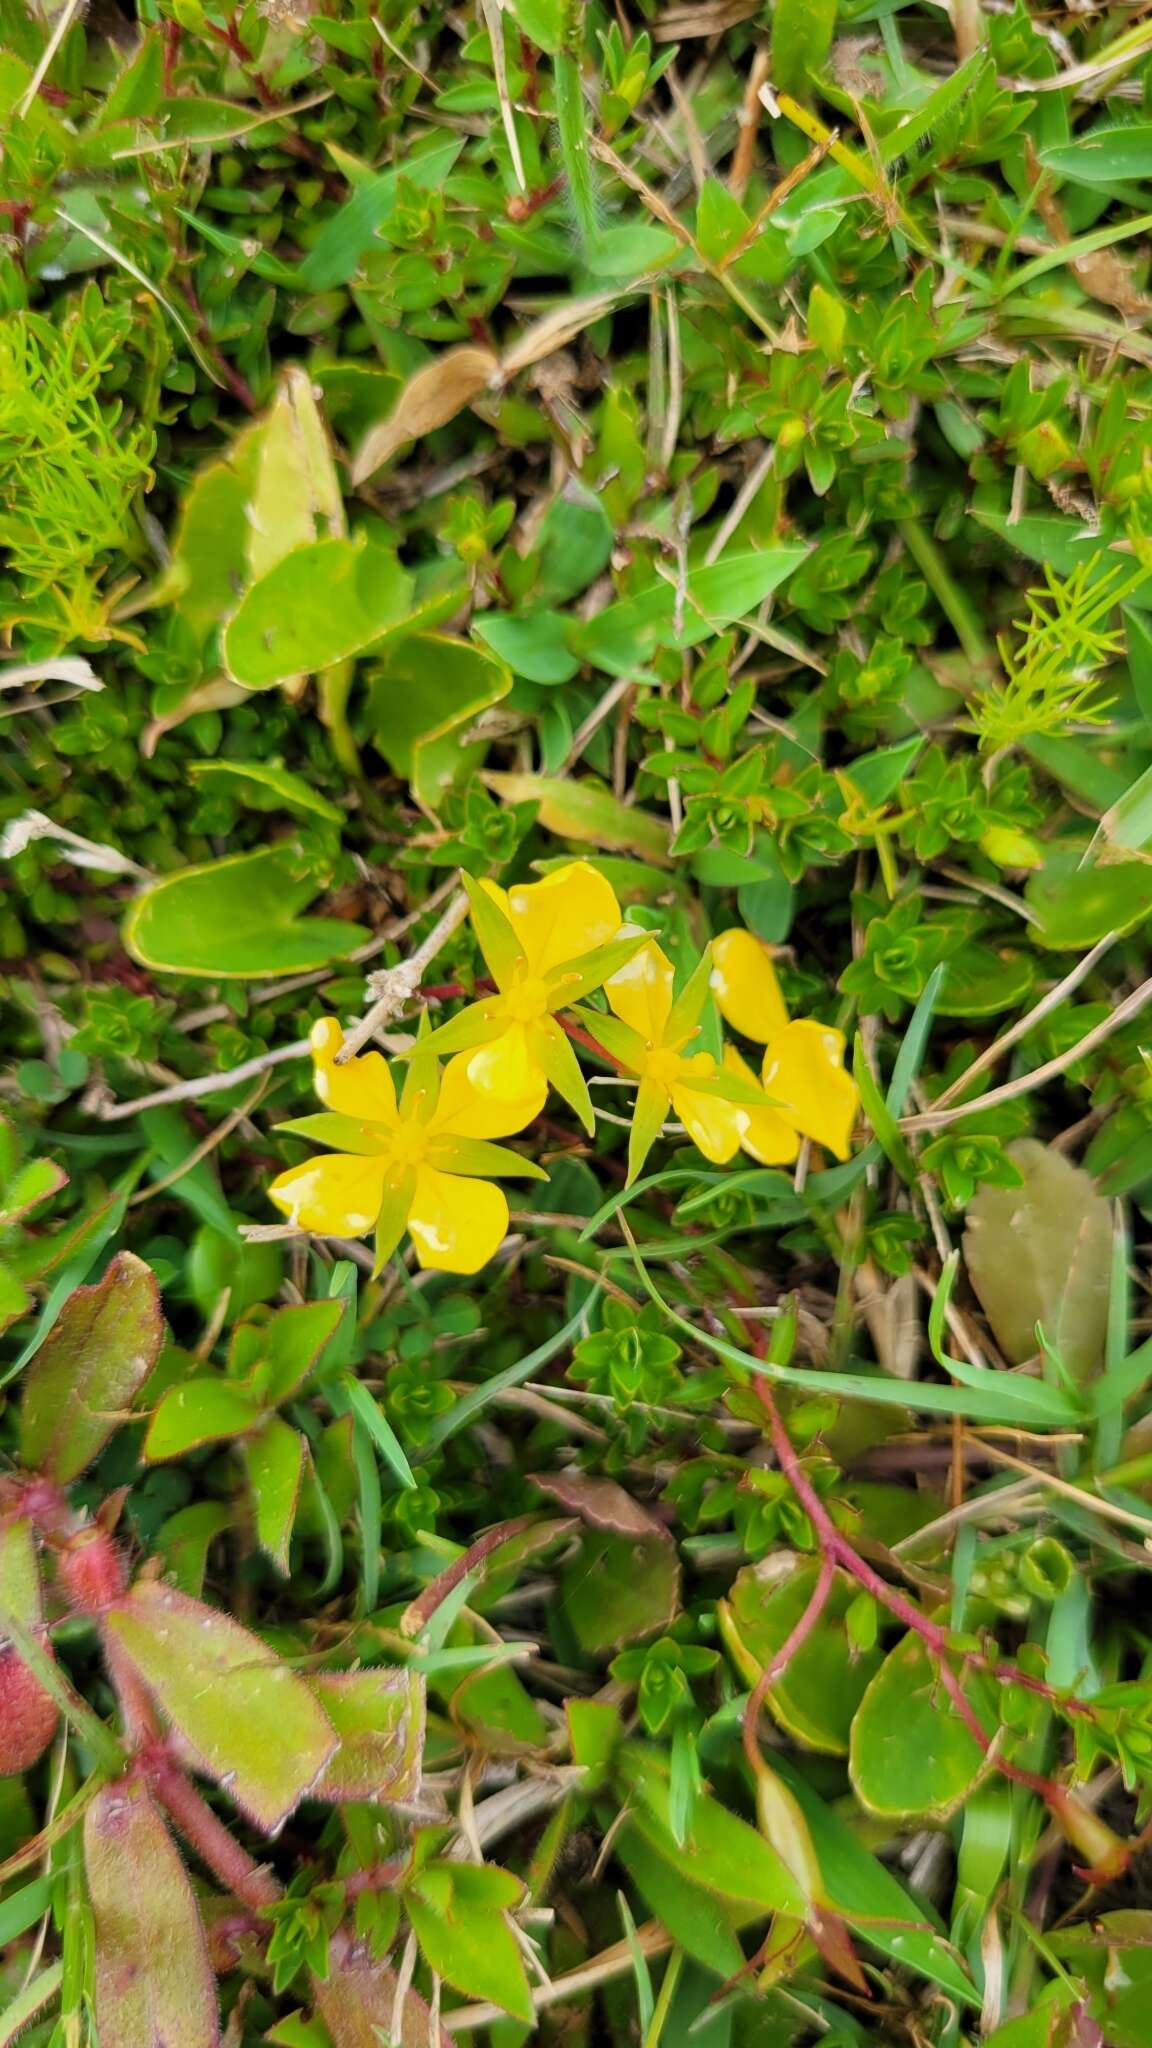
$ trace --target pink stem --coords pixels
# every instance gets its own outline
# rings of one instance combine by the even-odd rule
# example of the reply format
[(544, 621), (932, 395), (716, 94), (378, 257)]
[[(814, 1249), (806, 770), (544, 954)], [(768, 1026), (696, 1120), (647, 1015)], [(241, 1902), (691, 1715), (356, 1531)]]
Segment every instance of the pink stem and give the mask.
[[(949, 1660), (951, 1648), (947, 1631), (924, 1615), (860, 1556), (846, 1536), (837, 1528), (803, 1468), (766, 1379), (757, 1374), (753, 1388), (765, 1414), (777, 1461), (811, 1522), (825, 1562), (842, 1567), (890, 1613), (919, 1636), (937, 1664), (942, 1683), (956, 1711), (983, 1753), (989, 1754), (993, 1742), (978, 1719)], [(1054, 1811), (1062, 1811), (1067, 1795), (1051, 1781), (995, 1757), (996, 1767), (1003, 1775), (1037, 1793)], [(1024, 1684), (1050, 1698), (1056, 1698), (1051, 1689), (1010, 1667), (992, 1664), (976, 1653), (966, 1653), (965, 1661), (975, 1662), (1003, 1682)]]
[(164, 1758), (145, 1768), (153, 1792), (187, 1842), (222, 1886), (257, 1913), (278, 1901), (282, 1894), (280, 1885), (270, 1871), (256, 1863), (234, 1838), (182, 1771)]

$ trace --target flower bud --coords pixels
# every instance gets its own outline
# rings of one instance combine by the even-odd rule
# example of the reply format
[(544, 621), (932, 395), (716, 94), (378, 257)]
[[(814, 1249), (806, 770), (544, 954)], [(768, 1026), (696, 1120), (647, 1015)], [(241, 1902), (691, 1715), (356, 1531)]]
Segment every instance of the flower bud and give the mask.
[(56, 1703), (12, 1647), (0, 1648), (0, 1777), (16, 1775), (27, 1770), (39, 1760), (54, 1735), (59, 1717)]

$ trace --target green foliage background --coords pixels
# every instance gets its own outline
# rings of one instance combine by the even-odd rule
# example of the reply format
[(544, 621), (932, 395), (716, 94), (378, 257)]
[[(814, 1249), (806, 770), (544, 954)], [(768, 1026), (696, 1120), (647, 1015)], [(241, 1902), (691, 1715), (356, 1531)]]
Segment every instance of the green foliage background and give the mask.
[[(186, 2000), (149, 2015), (168, 2043), (347, 2044), (454, 2033), (629, 2041), (1143, 2048), (1149, 1963), (1142, 1829), (1149, 1818), (1147, 1219), (1152, 1192), (1147, 960), (1152, 832), (1151, 28), (1126, 13), (807, 1), (449, 7), (273, 0), (228, 14), (188, 0), (58, 12), (0, 0), (0, 534), (3, 1090), (0, 1701), (31, 1671), (63, 1708), (62, 1733), (29, 1772), (0, 1779), (0, 2042), (139, 2044), (145, 2020), (101, 1979), (101, 1953), (154, 1972), (157, 1924), (107, 1933), (135, 1866), (174, 1917)], [(626, 1096), (603, 1091), (595, 1144), (554, 1101), (527, 1143), (543, 1166), (499, 1258), (474, 1282), (372, 1268), (367, 1249), (268, 1234), (267, 1181), (307, 1150), (271, 1127), (314, 1107), (302, 1041), (319, 1015), (359, 1016), (368, 973), (410, 958), (465, 874), (526, 880), (573, 856), (593, 859), (687, 977), (710, 937), (741, 924), (773, 947), (788, 1007), (846, 1031), (864, 1110), (850, 1162), (711, 1169), (671, 1131), (625, 1202)], [(108, 1621), (69, 1591), (70, 1542), (110, 1530), (135, 1584), (115, 1610), (167, 1726), (218, 1683), (221, 1725), (197, 1729), (210, 1809), (279, 1895), (252, 1904), (250, 1871), (175, 1851), (150, 1794), (107, 1805), (140, 1738), (106, 1660)], [(157, 1663), (159, 1582), (215, 1615), (185, 1676)], [(69, 1491), (36, 1523), (48, 1628), (30, 1589), (21, 1467)], [(429, 962), (423, 986), (470, 992), (483, 966), (465, 926)], [(748, 1691), (797, 1625), (809, 1631), (768, 1690), (757, 1764), (740, 1738)], [(76, 1292), (112, 1272), (139, 1293), (129, 1334)], [(78, 1387), (95, 1434), (50, 1433)], [(387, 1026), (403, 1054), (422, 999)]]

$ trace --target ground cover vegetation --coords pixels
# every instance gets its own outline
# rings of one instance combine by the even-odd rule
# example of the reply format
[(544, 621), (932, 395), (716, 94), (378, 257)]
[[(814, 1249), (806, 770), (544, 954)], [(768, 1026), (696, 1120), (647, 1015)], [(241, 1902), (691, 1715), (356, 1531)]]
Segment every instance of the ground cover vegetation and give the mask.
[(8, 1064), (0, 1089), (0, 2040), (54, 2048), (447, 2048), (451, 2040), (651, 2048), (1147, 2048), (1152, 1987), (1152, 1643), (1149, 1636), (1152, 778), (1152, 25), (1140, 8), (969, 0), (478, 0), (258, 0), (234, 12), (195, 0), (0, 1), (0, 987)]

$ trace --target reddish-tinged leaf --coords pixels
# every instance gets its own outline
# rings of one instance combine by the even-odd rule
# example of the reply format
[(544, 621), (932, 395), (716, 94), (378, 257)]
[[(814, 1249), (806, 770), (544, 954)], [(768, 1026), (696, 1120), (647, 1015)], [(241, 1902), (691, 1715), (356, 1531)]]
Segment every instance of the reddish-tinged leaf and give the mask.
[(100, 1282), (74, 1291), (36, 1354), (26, 1374), (22, 1414), (21, 1455), (24, 1463), (63, 1484), (71, 1482), (93, 1461), (117, 1427), (156, 1362), (164, 1335), (159, 1290), (151, 1269), (131, 1252), (120, 1252), (112, 1261)]
[(235, 1802), (269, 1833), (277, 1829), (316, 1783), (338, 1747), (334, 1730), (313, 1692), (271, 1649), (227, 1616), (157, 1581), (140, 1581), (106, 1617), (106, 1627), (207, 1772), (228, 1790)]
[(215, 2048), (220, 2039), (215, 1986), (200, 1916), (184, 1866), (158, 1810), (142, 1784), (122, 1781), (100, 1789), (88, 1809), (84, 1824), (85, 1865), (95, 1926), (95, 2005), (101, 2048)]
[(420, 1787), (425, 1714), (425, 1687), (422, 1675), (408, 1670), (382, 1667), (353, 1672), (321, 1674), (310, 1682), (340, 1739), (340, 1747), (314, 1789), (314, 1796), (336, 1802), (407, 1801), (416, 1797)]
[(398, 1980), (394, 1971), (381, 1961), (374, 1959), (365, 1944), (353, 1943), (342, 1930), (333, 1937), (330, 1947), (330, 1969), (326, 1980), (314, 1984), (316, 2010), (328, 2029), (334, 2048), (380, 2048), (381, 2042), (395, 2043), (400, 2048), (452, 2048), (452, 2037), (433, 2019), (430, 2008), (417, 1993), (409, 1989), (397, 2006)]

